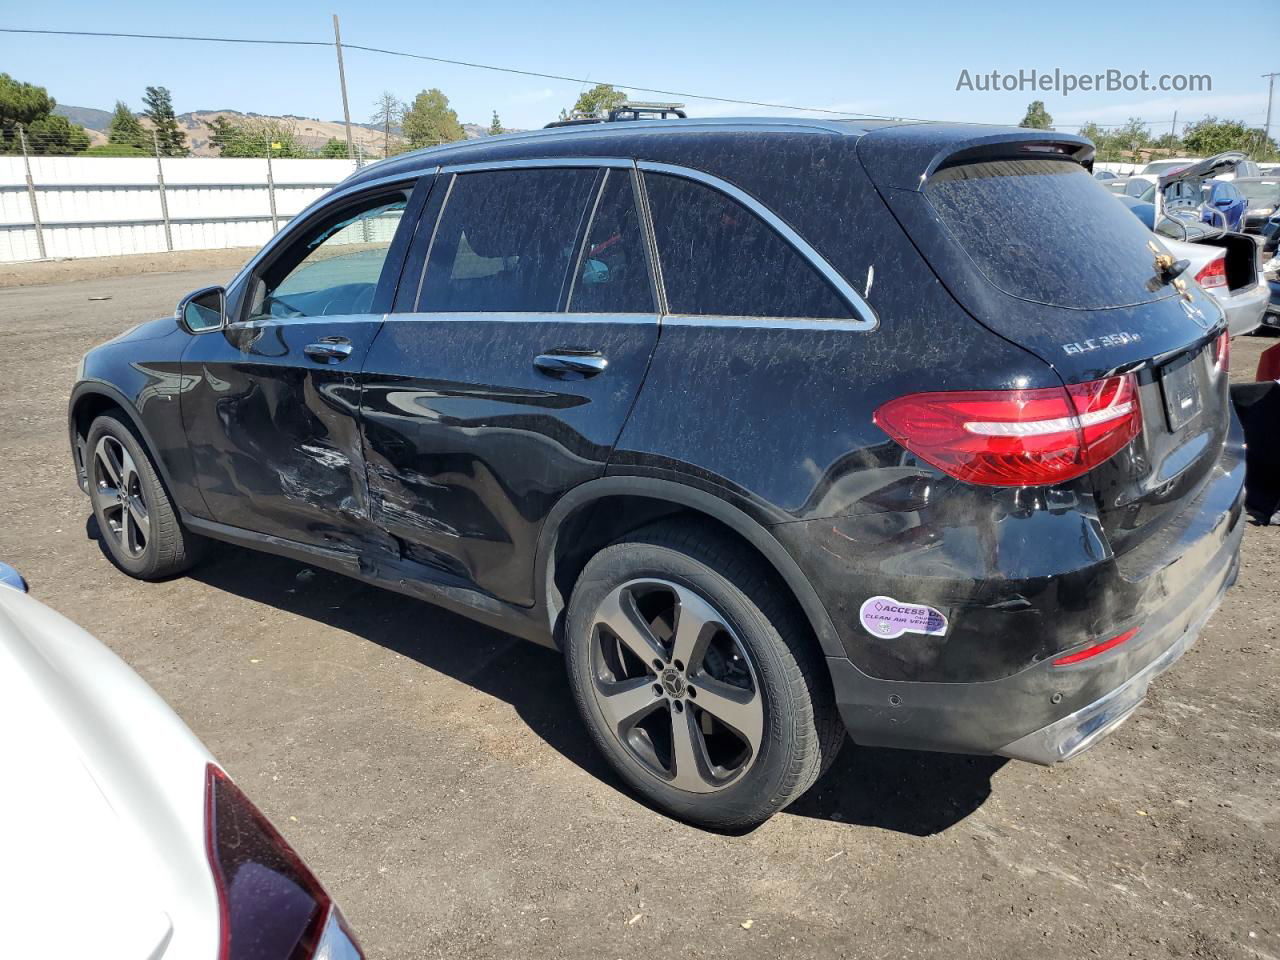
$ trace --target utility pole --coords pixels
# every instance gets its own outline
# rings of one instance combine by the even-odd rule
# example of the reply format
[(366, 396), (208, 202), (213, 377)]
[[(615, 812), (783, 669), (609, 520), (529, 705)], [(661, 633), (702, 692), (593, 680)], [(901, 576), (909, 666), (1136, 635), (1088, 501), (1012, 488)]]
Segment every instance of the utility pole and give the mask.
[(164, 179), (162, 162), (157, 130), (152, 130), (154, 152), (157, 164), (157, 181), (167, 249), (170, 253), (174, 250), (171, 223), (167, 202), (166, 185)]
[(23, 126), (19, 123), (18, 130), (24, 164), (26, 184), (31, 213), (36, 236), (39, 258), (43, 260), (48, 258), (43, 233), (43, 228), (39, 213), (36, 192), (32, 176), (26, 136)]
[(354, 161), (355, 157), (346, 83), (340, 34), (339, 19), (337, 15), (333, 13), (333, 25), (335, 37), (335, 45), (343, 106), (348, 158)]
[[(1178, 112), (1175, 108), (1171, 129), (1171, 139), (1176, 142), (1177, 136), (1177, 120)], [(1173, 149), (1172, 144), (1171, 145), (1171, 149)]]
[(1265, 134), (1268, 150), (1269, 146), (1271, 125), (1272, 106), (1274, 90), (1274, 84), (1276, 76), (1280, 75), (1276, 72), (1270, 72), (1272, 73), (1261, 75), (1265, 78), (1269, 79), (1269, 86), (1267, 116), (1265, 130)]

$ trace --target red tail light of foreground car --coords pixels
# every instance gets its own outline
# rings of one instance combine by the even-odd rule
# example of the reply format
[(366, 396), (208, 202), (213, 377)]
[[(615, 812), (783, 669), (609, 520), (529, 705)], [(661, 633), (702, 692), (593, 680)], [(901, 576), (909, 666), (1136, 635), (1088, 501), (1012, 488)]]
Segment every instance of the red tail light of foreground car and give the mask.
[(949, 474), (970, 483), (999, 486), (1051, 485), (1079, 477), (1116, 454), (1141, 431), (1142, 418), (1135, 377), (1128, 374), (1065, 387), (992, 391), (960, 391), (911, 394), (886, 403), (876, 411), (873, 421), (908, 450)]
[(207, 851), (217, 890), (220, 914), (220, 937), (219, 960), (363, 960), (363, 954), (337, 908), (305, 864), (274, 827), (220, 768), (211, 764), (207, 767), (205, 824)]

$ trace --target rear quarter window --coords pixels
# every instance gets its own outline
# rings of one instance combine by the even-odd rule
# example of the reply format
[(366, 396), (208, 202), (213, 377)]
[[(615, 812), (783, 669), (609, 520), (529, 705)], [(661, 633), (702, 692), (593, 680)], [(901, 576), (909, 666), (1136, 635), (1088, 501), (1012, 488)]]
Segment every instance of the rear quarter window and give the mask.
[(649, 173), (645, 175), (659, 262), (671, 313), (680, 315), (787, 318), (846, 319), (853, 317), (849, 306), (807, 260), (769, 225), (733, 198), (715, 189), (677, 176)]
[(1013, 297), (1056, 306), (1095, 309), (1151, 302), (1175, 294), (1172, 285), (1149, 289), (1154, 272), (1153, 234), (1083, 168), (1074, 163), (1044, 159), (1014, 159), (966, 164), (944, 169), (929, 179), (924, 192), (950, 235), (961, 246), (990, 283)]

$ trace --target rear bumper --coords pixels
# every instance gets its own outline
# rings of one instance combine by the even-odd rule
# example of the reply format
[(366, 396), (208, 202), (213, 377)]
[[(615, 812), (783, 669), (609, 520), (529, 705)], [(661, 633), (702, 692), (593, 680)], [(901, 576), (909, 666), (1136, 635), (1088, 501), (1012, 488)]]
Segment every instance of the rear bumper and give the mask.
[(1008, 744), (994, 752), (1006, 757), (1046, 765), (1069, 759), (1085, 750), (1120, 726), (1144, 700), (1151, 682), (1176, 662), (1194, 643), (1204, 625), (1216, 610), (1226, 586), (1208, 609), (1150, 664), (1114, 690), (1090, 704)]
[(1230, 335), (1234, 337), (1253, 332), (1261, 323), (1270, 299), (1270, 292), (1266, 279), (1259, 275), (1259, 282), (1253, 286), (1237, 292), (1219, 295), (1214, 290), (1213, 295), (1225, 314)]
[(1201, 568), (1203, 575), (1192, 578), (1155, 609), (1141, 613), (1141, 631), (1123, 645), (1077, 664), (1056, 667), (1047, 659), (1008, 677), (970, 684), (882, 680), (865, 674), (846, 658), (827, 658), (839, 709), (852, 738), (862, 745), (1006, 756), (1047, 765), (1074, 756), (1120, 725), (1143, 700), (1151, 681), (1188, 650), (1236, 577), (1240, 544), (1244, 529), (1243, 512), (1238, 505), (1222, 516), (1219, 526), (1203, 539), (1215, 546)]

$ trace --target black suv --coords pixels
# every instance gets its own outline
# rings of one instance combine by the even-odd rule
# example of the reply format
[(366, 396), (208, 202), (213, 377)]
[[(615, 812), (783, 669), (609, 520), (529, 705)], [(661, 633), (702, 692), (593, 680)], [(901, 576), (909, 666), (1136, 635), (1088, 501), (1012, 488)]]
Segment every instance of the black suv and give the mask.
[(594, 124), (465, 142), (393, 158), (362, 169), (296, 218), (226, 286), (191, 293), (172, 317), (144, 324), (87, 354), (69, 405), (75, 466), (115, 562), (136, 578), (166, 577), (189, 567), (205, 537), (279, 553), (421, 598), (565, 652), (572, 691), (594, 742), (633, 787), (673, 815), (718, 828), (756, 824), (801, 795), (833, 759), (847, 731), (860, 744), (988, 753), (1050, 764), (1081, 751), (1128, 716), (1156, 676), (1188, 647), (1237, 573), (1244, 468), (1241, 432), (1227, 401), (1226, 330), (1216, 303), (1184, 278), (1147, 229), (1092, 179), (1090, 142), (1056, 132), (929, 124), (674, 120)]

